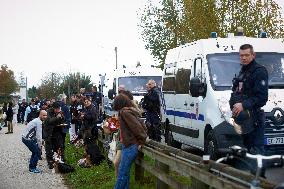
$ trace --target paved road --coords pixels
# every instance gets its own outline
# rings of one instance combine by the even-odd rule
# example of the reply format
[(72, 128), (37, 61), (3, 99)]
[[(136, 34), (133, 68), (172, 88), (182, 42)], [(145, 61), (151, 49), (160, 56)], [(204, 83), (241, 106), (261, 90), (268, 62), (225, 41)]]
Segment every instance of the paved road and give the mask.
[(65, 189), (69, 188), (64, 185), (62, 176), (59, 174), (52, 173), (52, 171), (47, 167), (45, 158), (39, 162), (39, 167), (43, 172), (40, 174), (33, 174), (28, 171), (28, 164), (31, 154), (27, 147), (22, 143), (21, 138), (21, 134), (25, 126), (23, 125), (19, 125), (14, 128), (14, 134), (3, 134), (7, 131), (7, 127), (4, 127), (0, 132), (0, 178), (1, 180), (0, 185), (0, 189)]

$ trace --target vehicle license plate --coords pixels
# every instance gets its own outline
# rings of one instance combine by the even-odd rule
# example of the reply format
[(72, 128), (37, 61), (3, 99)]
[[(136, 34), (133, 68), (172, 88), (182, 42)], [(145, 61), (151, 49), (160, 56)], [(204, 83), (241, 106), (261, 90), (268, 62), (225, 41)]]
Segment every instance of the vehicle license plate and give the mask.
[(271, 145), (280, 144), (284, 144), (284, 137), (275, 137), (273, 138), (266, 138), (266, 145)]

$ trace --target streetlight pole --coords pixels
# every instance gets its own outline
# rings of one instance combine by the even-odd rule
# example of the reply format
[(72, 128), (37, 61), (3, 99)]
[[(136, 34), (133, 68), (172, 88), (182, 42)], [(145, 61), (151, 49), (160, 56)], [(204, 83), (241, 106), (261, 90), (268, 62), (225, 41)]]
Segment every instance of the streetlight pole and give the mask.
[(100, 91), (102, 95), (102, 100), (101, 98), (102, 106), (102, 114), (104, 111), (104, 97), (103, 88), (105, 84), (105, 78), (106, 74), (103, 75), (99, 74), (100, 79), (101, 89), (100, 90), (102, 91)]
[(26, 83), (25, 81), (26, 87), (26, 99), (25, 97), (26, 101), (27, 103), (28, 101), (28, 90), (27, 83), (28, 85), (27, 80), (27, 76), (26, 78)]
[(115, 58), (116, 62), (116, 70), (117, 68), (117, 47), (115, 47), (114, 51), (115, 49), (115, 56), (116, 60)]

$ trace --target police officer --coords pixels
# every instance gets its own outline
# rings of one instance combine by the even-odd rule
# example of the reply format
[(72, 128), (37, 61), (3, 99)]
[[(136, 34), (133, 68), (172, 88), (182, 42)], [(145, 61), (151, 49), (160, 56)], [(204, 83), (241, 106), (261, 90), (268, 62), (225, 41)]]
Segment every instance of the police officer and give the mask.
[(146, 86), (148, 92), (145, 94), (144, 99), (142, 103), (142, 107), (146, 110), (146, 124), (148, 132), (147, 135), (148, 133), (149, 138), (155, 140), (159, 142), (161, 141), (161, 137), (160, 118), (160, 104), (161, 106), (160, 97), (160, 92), (157, 86), (156, 87), (156, 82), (153, 80), (149, 80)]
[[(252, 116), (253, 120), (252, 129), (249, 130), (250, 132), (242, 134), (243, 143), (250, 153), (255, 154), (264, 154), (264, 137), (265, 117), (264, 112), (261, 108), (265, 105), (268, 99), (268, 74), (266, 68), (262, 66), (255, 61), (255, 53), (252, 45), (248, 44), (245, 44), (240, 47), (239, 53), (241, 64), (242, 66), (238, 77), (233, 84), (233, 92), (238, 92), (243, 95), (242, 101), (233, 103), (232, 107), (232, 111), (233, 117), (237, 117), (245, 111), (250, 111), (249, 115)], [(263, 170), (262, 176), (264, 176), (264, 172)]]

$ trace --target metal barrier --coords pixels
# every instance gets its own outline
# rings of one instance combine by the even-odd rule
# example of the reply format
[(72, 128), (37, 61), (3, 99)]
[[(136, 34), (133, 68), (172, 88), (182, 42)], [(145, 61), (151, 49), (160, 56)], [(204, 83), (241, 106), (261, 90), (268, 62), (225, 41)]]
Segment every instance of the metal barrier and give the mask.
[[(144, 172), (145, 170), (157, 178), (156, 187), (158, 189), (166, 189), (170, 187), (182, 189), (205, 189), (209, 188), (226, 189), (242, 189), (249, 188), (249, 183), (254, 179), (254, 175), (234, 168), (228, 165), (214, 162), (210, 160), (206, 162), (203, 161), (202, 157), (159, 143), (152, 140), (149, 140), (141, 150), (135, 162), (135, 179), (137, 183), (143, 181)], [(178, 181), (171, 176), (170, 172), (174, 172), (191, 179), (191, 184), (185, 184)], [(268, 180), (260, 178), (260, 187), (266, 189), (271, 189), (275, 187), (275, 184), (268, 181)], [(143, 159), (145, 155), (154, 160), (154, 165), (152, 165)], [(100, 136), (99, 141), (103, 143), (105, 141), (103, 133)]]

